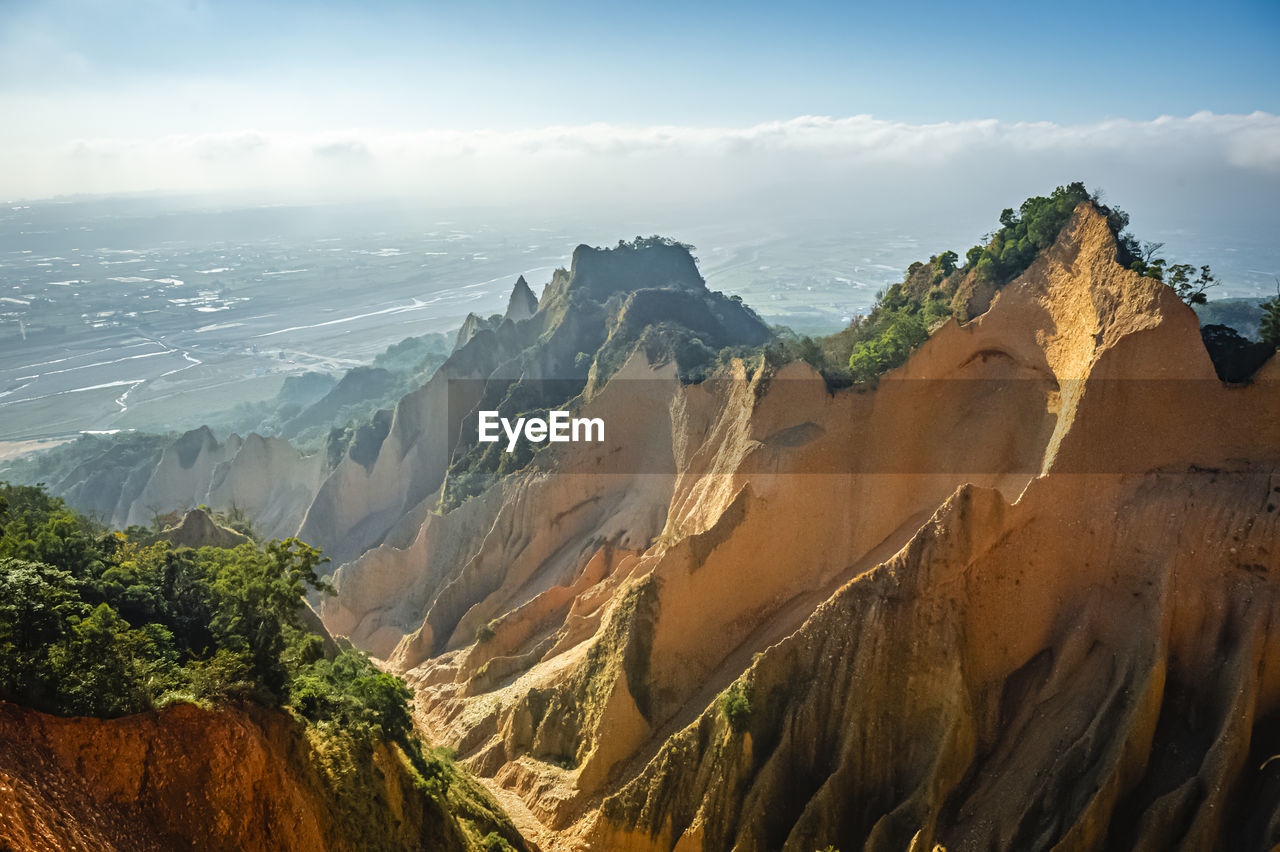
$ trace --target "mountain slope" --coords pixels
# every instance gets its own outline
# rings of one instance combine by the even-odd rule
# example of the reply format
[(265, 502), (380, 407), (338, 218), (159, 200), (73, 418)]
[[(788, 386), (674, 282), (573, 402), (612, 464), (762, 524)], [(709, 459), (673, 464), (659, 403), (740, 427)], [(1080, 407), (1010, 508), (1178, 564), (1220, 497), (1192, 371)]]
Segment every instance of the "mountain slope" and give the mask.
[[(340, 569), (338, 598), (325, 606), (326, 625), (389, 658), (416, 687), (419, 724), (435, 739), (451, 742), (495, 788), (520, 798), (553, 848), (710, 849), (996, 847), (1166, 848), (1169, 825), (1194, 827), (1186, 848), (1212, 848), (1243, 828), (1222, 816), (1227, 786), (1256, 792), (1264, 814), (1276, 812), (1269, 782), (1247, 770), (1280, 699), (1271, 673), (1248, 668), (1273, 641), (1276, 508), (1269, 496), (1280, 459), (1280, 369), (1273, 358), (1247, 387), (1226, 387), (1216, 378), (1193, 313), (1164, 285), (1118, 266), (1115, 237), (1102, 212), (1083, 203), (1057, 240), (973, 322), (947, 324), (875, 388), (832, 392), (814, 371), (799, 362), (774, 371), (745, 366), (694, 386), (673, 381), (677, 364), (655, 365), (639, 350), (581, 408), (616, 425), (604, 445), (570, 445), (453, 509)], [(1206, 709), (1184, 733), (1175, 709), (1185, 694)], [(1185, 761), (1196, 747), (1204, 757), (1170, 789), (1168, 761)]]
[[(693, 850), (930, 849), (1265, 849), (1280, 841), (1279, 672), (1276, 668), (1280, 518), (1280, 358), (1268, 359), (1246, 384), (1219, 381), (1194, 314), (1168, 286), (1124, 267), (1110, 212), (1086, 201), (997, 287), (962, 292), (964, 322), (932, 323), (904, 363), (873, 380), (839, 390), (803, 360), (779, 365), (763, 350), (770, 331), (742, 304), (707, 289), (686, 246), (657, 238), (575, 251), (571, 269), (556, 271), (530, 317), (476, 318), (434, 378), (362, 427), (331, 465), (275, 506), (307, 507), (301, 534), (335, 556), (337, 596), (322, 602), (323, 624), (385, 662), (414, 686), (416, 723), (430, 741), (450, 744), (516, 816), (528, 839), (547, 849)], [(233, 481), (246, 447), (191, 432), (117, 487), (132, 503)], [(607, 423), (605, 441), (509, 452), (473, 440), (477, 407), (515, 415), (562, 407)], [(909, 271), (931, 289), (936, 269)], [(270, 495), (295, 486), (287, 470)], [(530, 300), (518, 283), (511, 303)]]
[[(451, 465), (458, 467), (460, 436), (474, 444), (474, 432), (460, 427), (481, 403), (504, 412), (518, 399), (527, 411), (531, 397), (544, 407), (569, 404), (599, 369), (613, 370), (641, 341), (648, 329), (667, 323), (675, 334), (687, 334), (691, 305), (700, 310), (701, 323), (697, 329), (714, 344), (757, 344), (769, 338), (769, 330), (747, 307), (707, 289), (686, 247), (657, 237), (608, 249), (576, 248), (570, 270), (558, 270), (544, 291), (535, 315), (517, 322), (505, 317), (497, 327), (477, 327), (422, 388), (404, 397), (396, 407), (387, 432), (366, 459), (343, 458), (320, 489), (300, 528), (300, 536), (321, 546), (339, 562), (348, 561), (388, 539), (401, 543), (411, 540), (435, 503)], [(628, 307), (643, 300), (642, 318), (627, 322)], [(463, 463), (466, 470), (488, 472), (479, 458)], [(704, 345), (706, 359), (715, 354)], [(512, 299), (521, 295), (518, 283)]]

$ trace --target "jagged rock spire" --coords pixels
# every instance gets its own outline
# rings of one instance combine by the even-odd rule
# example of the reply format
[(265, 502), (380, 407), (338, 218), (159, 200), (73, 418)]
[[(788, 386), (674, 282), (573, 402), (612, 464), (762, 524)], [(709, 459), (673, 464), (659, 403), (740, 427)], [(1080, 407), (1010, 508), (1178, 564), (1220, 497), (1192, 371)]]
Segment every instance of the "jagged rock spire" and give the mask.
[(539, 302), (522, 274), (517, 280), (510, 297), (504, 318), (515, 321), (519, 321), (528, 318), (536, 312)]

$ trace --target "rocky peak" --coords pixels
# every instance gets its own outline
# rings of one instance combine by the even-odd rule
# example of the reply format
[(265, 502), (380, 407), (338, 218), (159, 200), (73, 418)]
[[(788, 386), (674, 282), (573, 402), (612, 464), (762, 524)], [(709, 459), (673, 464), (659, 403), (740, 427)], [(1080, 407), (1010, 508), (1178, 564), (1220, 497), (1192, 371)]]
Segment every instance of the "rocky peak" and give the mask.
[(538, 300), (522, 274), (517, 280), (510, 296), (504, 318), (514, 321), (518, 321), (531, 317), (538, 307)]
[(495, 327), (495, 323), (489, 318), (485, 318), (473, 313), (468, 313), (457, 334), (454, 345), (454, 351), (459, 350), (472, 340), (480, 331)]
[(637, 238), (632, 241), (620, 241), (616, 247), (604, 248), (580, 245), (574, 250), (570, 271), (556, 275), (544, 294), (543, 303), (571, 293), (581, 294), (599, 302), (606, 302), (613, 294), (651, 288), (677, 289), (706, 293), (706, 284), (698, 270), (688, 245), (663, 237)]
[(179, 464), (184, 470), (192, 467), (200, 453), (210, 449), (217, 449), (220, 445), (210, 428), (206, 424), (181, 435), (172, 447), (176, 453)]
[(217, 547), (233, 547), (249, 541), (248, 537), (237, 531), (217, 524), (207, 511), (202, 508), (197, 508), (187, 512), (179, 523), (164, 530), (160, 536), (178, 546), (197, 548), (208, 546)]

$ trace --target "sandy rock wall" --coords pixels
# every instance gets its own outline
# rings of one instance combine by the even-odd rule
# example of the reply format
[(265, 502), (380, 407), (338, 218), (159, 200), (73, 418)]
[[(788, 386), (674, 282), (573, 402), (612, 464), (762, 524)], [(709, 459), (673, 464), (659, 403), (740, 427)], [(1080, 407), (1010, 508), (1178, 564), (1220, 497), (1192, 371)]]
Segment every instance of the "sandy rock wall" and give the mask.
[(299, 536), (325, 550), (337, 564), (347, 562), (381, 543), (410, 516), (421, 522), (420, 504), (434, 496), (444, 479), (460, 420), (478, 401), (486, 378), (518, 378), (520, 373), (503, 370), (524, 348), (541, 331), (535, 321), (519, 324), (505, 323), (496, 331), (483, 328), (451, 355), (424, 386), (402, 398), (395, 408), (388, 433), (369, 458), (354, 458), (349, 451), (320, 486), (300, 525)]
[(1014, 506), (989, 489), (959, 489), (896, 556), (846, 584), (793, 634), (765, 650), (738, 680), (750, 695), (750, 719), (739, 733), (714, 705), (668, 742), (636, 778), (606, 800), (587, 837), (590, 849), (815, 849), (830, 843), (845, 849), (1093, 848), (1158, 849), (1270, 848), (1279, 801), (1274, 768), (1261, 767), (1276, 742), (1273, 726), (1280, 668), (1268, 659), (1280, 640), (1272, 626), (1280, 612), (1280, 592), (1266, 574), (1280, 569), (1280, 519), (1259, 507), (1280, 479), (1247, 471), (1083, 477), (1064, 489), (1062, 480), (1038, 479)]
[(324, 472), (323, 454), (302, 455), (285, 440), (251, 434), (244, 438), (234, 434), (221, 443), (206, 426), (186, 433), (163, 449), (158, 458), (140, 465), (129, 475), (142, 485), (124, 490), (108, 521), (114, 525), (150, 524), (156, 515), (190, 509), (202, 504), (219, 511), (243, 510), (263, 536), (284, 538), (295, 534), (305, 512), (320, 485)]
[[(556, 471), (531, 471), (439, 518), (419, 519), (409, 547), (379, 549), (343, 569), (342, 591), (325, 616), (389, 655), (418, 688), (419, 721), (433, 737), (453, 744), (500, 791), (517, 797), (556, 848), (729, 849), (881, 848), (1086, 846), (1148, 842), (1165, 813), (1206, 825), (1187, 848), (1210, 848), (1230, 830), (1212, 820), (1211, 785), (1242, 785), (1254, 722), (1197, 723), (1195, 737), (1216, 736), (1215, 775), (1191, 776), (1176, 802), (1148, 767), (1185, 751), (1171, 709), (1183, 690), (1222, 715), (1222, 694), (1241, 695), (1251, 657), (1270, 642), (1275, 501), (1267, 496), (1280, 445), (1280, 366), (1270, 362), (1250, 388), (1226, 388), (1214, 376), (1193, 313), (1165, 287), (1115, 264), (1115, 242), (1102, 215), (1085, 204), (1058, 241), (974, 321), (946, 325), (874, 390), (831, 391), (803, 364), (672, 389), (666, 399), (625, 404), (622, 382), (610, 381), (591, 404), (638, 429), (608, 452), (671, 459), (671, 471), (642, 476), (625, 464), (603, 477), (595, 448), (574, 447), (557, 457)], [(733, 732), (716, 706), (717, 694), (744, 676), (754, 693), (749, 731)], [(1275, 711), (1269, 674), (1252, 685), (1250, 720)], [(1054, 823), (1053, 796), (1069, 797), (1068, 818)]]
[(376, 757), (384, 788), (369, 790), (370, 806), (387, 810), (379, 836), (361, 836), (358, 826), (346, 821), (307, 757), (310, 746), (298, 725), (282, 715), (261, 711), (209, 711), (182, 704), (158, 712), (112, 720), (58, 718), (0, 703), (0, 845), (13, 849), (64, 852), (68, 850), (352, 850), (373, 848), (454, 850), (466, 847), (455, 826), (412, 790), (408, 775), (389, 752)]

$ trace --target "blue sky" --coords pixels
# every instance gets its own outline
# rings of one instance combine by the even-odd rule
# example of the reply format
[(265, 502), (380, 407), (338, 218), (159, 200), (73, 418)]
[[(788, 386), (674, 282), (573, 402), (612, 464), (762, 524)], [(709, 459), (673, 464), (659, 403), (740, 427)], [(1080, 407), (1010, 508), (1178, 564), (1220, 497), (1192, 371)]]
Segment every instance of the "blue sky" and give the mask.
[[(19, 166), (0, 176), (0, 197), (36, 197), (58, 193), (269, 185), (414, 187), (414, 191), (471, 192), (491, 174), (510, 182), (549, 164), (577, 170), (573, 156), (589, 152), (600, 175), (679, 146), (681, 165), (767, 148), (773, 159), (751, 166), (783, 182), (799, 154), (819, 144), (835, 161), (848, 146), (868, 151), (867, 139), (928, 160), (937, 150), (986, 152), (990, 160), (1102, 151), (1111, 164), (1131, 154), (1177, 169), (1219, 164), (1223, 169), (1280, 171), (1280, 2), (1176, 3), (695, 3), (475, 2), (253, 3), (186, 0), (0, 0), (0, 157)], [(789, 125), (804, 116), (873, 118), (872, 124)]]
[(1179, 3), (682, 3), (488, 2), (466, 3), (197, 3), (160, 0), (6, 2), (0, 3), (0, 40), (9, 55), (0, 84), (7, 93), (136, 92), (139, 88), (171, 91), (185, 81), (200, 90), (260, 86), (265, 93), (298, 95), (297, 103), (259, 117), (280, 125), (375, 124), (408, 128), (437, 124), (470, 129), (597, 121), (688, 124), (747, 123), (805, 115), (871, 115), (912, 122), (987, 118), (1067, 122), (1213, 112), (1280, 112), (1280, 2)]

